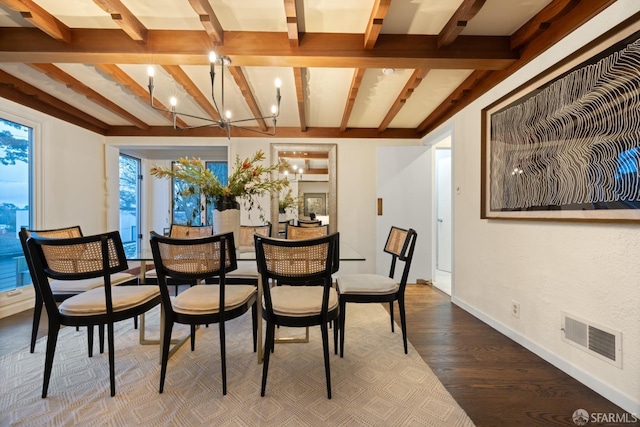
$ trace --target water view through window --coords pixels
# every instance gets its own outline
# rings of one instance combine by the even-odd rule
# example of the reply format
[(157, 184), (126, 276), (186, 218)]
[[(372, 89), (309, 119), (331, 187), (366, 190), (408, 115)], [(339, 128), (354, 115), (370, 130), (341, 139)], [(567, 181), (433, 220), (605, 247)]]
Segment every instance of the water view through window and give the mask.
[(31, 190), (30, 181), (30, 154), (33, 129), (27, 126), (0, 118), (0, 292), (8, 291), (23, 286), (31, 284), (31, 280), (20, 243), (18, 233), (21, 226), (30, 227)]

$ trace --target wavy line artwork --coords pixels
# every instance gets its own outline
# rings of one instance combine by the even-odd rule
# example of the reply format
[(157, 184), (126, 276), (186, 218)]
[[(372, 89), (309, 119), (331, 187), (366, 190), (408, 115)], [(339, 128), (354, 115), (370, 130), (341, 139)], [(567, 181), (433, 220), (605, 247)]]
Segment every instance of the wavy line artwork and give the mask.
[(525, 97), (491, 115), (490, 184), (490, 211), (545, 210), (640, 209), (640, 41), (637, 33), (609, 54), (575, 68)]

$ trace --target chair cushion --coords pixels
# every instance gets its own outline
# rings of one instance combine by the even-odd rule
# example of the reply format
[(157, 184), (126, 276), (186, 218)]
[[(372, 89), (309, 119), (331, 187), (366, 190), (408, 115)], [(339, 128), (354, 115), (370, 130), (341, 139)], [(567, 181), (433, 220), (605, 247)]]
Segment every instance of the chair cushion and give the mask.
[(145, 273), (145, 277), (148, 278), (157, 278), (157, 272), (155, 268), (153, 269), (147, 270)]
[[(50, 286), (53, 294), (70, 293), (81, 293), (96, 288), (104, 286), (104, 281), (102, 277), (78, 280), (50, 280)], [(115, 286), (129, 281), (135, 279), (134, 275), (127, 273), (121, 272), (119, 273), (114, 273), (111, 277), (111, 284)]]
[(386, 276), (371, 274), (352, 274), (337, 277), (337, 283), (341, 294), (369, 294), (380, 295), (391, 294), (397, 292), (399, 288), (399, 284), (393, 279)]
[[(84, 316), (97, 315), (106, 313), (105, 292), (104, 288), (96, 288), (82, 293), (65, 300), (59, 307), (60, 313), (69, 316)], [(123, 286), (111, 288), (113, 308), (114, 312), (122, 311), (144, 303), (152, 299), (160, 294), (158, 286), (142, 285), (140, 286)]]
[[(219, 294), (220, 290), (219, 285), (197, 285), (189, 288), (179, 294), (172, 300), (173, 310), (178, 313), (196, 315), (207, 314), (211, 314), (219, 312), (220, 306)], [(256, 286), (246, 285), (227, 285), (225, 288), (225, 309), (228, 310), (238, 307), (246, 303), (257, 291)]]
[[(322, 286), (295, 286), (284, 285), (272, 287), (270, 291), (273, 309), (275, 314), (279, 315), (295, 317), (302, 317), (320, 314), (321, 311), (323, 288)], [(338, 306), (338, 295), (334, 288), (330, 288), (328, 308), (330, 312)]]

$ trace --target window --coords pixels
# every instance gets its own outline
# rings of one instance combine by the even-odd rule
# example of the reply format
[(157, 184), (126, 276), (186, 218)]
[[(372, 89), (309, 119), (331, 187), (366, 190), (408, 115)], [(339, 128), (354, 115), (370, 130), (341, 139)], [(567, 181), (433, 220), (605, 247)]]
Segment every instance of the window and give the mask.
[[(206, 202), (202, 196), (197, 194), (187, 196), (183, 196), (183, 192), (186, 188), (187, 184), (183, 183), (178, 180), (173, 180), (172, 207), (173, 214), (172, 221), (175, 224), (196, 226), (206, 224), (211, 224), (213, 220), (213, 208), (211, 203), (207, 203), (205, 209), (206, 215), (203, 215), (202, 208)], [(228, 163), (219, 161), (213, 162), (205, 162), (207, 168), (213, 171), (215, 175), (220, 181), (222, 185), (226, 185), (228, 178)]]
[(18, 232), (22, 226), (31, 228), (32, 187), (31, 182), (31, 157), (33, 134), (33, 128), (24, 125), (0, 118), (0, 291), (7, 291), (32, 284), (19, 239)]
[(140, 160), (126, 155), (120, 155), (119, 160), (119, 180), (120, 232), (126, 254), (131, 255), (138, 252), (142, 236), (140, 234), (140, 189), (141, 169)]

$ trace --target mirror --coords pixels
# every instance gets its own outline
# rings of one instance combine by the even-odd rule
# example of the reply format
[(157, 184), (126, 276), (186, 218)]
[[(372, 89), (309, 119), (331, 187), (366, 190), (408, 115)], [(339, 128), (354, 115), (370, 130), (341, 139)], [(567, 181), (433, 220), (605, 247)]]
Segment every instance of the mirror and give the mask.
[[(330, 234), (338, 231), (337, 216), (337, 163), (336, 159), (337, 149), (336, 144), (277, 144), (271, 144), (271, 160), (273, 164), (283, 160), (290, 164), (289, 179), (293, 184), (289, 187), (294, 189), (294, 197), (301, 196), (301, 209), (299, 209), (299, 218), (308, 219), (312, 212), (318, 217), (324, 217), (323, 225), (328, 220)], [(272, 234), (278, 238), (278, 228), (274, 225), (279, 223), (279, 199), (282, 195), (273, 194), (271, 204), (271, 223), (274, 224)]]

